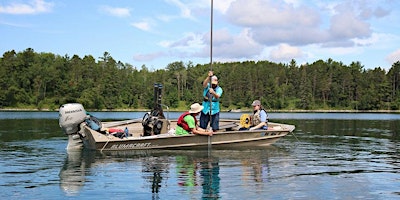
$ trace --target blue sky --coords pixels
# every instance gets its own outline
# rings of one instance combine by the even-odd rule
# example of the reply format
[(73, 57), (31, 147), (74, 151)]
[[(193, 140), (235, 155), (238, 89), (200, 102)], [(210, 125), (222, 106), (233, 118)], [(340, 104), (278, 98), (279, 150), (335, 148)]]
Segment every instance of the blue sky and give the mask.
[[(107, 52), (116, 60), (133, 65), (140, 70), (143, 64), (150, 70), (163, 69), (170, 63), (177, 61), (196, 64), (206, 64), (210, 62), (210, 10), (211, 0), (121, 0), (117, 1), (95, 0), (2, 0), (0, 4), (0, 54), (12, 50), (19, 52), (32, 47), (37, 53), (48, 52), (63, 56), (79, 55), (82, 59), (85, 55), (91, 55), (97, 59)], [(230, 62), (252, 60), (268, 60), (274, 62), (288, 63), (294, 58), (298, 64), (311, 63), (321, 59), (326, 60), (330, 58), (346, 65), (358, 60), (367, 70), (379, 67), (389, 70), (394, 62), (400, 60), (400, 1), (396, 0), (231, 0), (213, 0), (213, 53), (212, 60), (218, 62)]]

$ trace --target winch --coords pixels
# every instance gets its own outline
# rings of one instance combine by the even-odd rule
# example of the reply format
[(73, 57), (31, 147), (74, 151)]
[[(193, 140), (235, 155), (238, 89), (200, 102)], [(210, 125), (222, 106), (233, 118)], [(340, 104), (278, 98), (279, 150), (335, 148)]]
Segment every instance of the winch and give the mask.
[(143, 129), (143, 136), (157, 135), (162, 133), (166, 133), (168, 131), (169, 121), (165, 118), (161, 103), (162, 95), (162, 88), (163, 88), (162, 84), (156, 83), (154, 85), (154, 106), (150, 113), (146, 113), (143, 117), (142, 121)]

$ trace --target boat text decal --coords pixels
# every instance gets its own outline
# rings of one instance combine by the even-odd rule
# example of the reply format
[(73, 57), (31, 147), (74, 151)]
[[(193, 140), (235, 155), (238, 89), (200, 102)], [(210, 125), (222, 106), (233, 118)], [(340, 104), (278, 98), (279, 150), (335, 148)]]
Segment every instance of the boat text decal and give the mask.
[(69, 114), (77, 112), (82, 112), (82, 109), (78, 109), (74, 110), (67, 110), (66, 109), (65, 114)]
[(112, 149), (126, 149), (139, 148), (143, 148), (150, 147), (151, 145), (151, 143), (134, 143), (130, 144), (115, 144), (110, 147)]

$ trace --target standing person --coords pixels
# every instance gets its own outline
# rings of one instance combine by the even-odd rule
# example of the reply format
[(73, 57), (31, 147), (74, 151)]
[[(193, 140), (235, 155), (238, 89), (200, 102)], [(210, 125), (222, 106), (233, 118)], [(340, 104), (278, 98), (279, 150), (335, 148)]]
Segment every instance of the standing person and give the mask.
[(268, 116), (266, 111), (262, 108), (261, 103), (259, 100), (254, 100), (252, 104), (253, 108), (253, 114), (251, 118), (252, 124), (252, 125), (249, 130), (263, 129), (266, 130), (268, 129)]
[(206, 135), (212, 136), (213, 132), (211, 130), (210, 132), (200, 128), (197, 125), (197, 121), (196, 117), (203, 109), (203, 105), (202, 107), (199, 103), (195, 103), (191, 105), (190, 110), (184, 113), (178, 118), (176, 130), (176, 135), (186, 135), (191, 133), (195, 134)]
[[(211, 108), (211, 121), (210, 125), (215, 133), (219, 128), (219, 119), (220, 107), (219, 100), (223, 92), (223, 89), (219, 86), (218, 85), (218, 78), (213, 73), (213, 71), (209, 71), (208, 74), (207, 78), (203, 81), (203, 97), (204, 99), (202, 104), (204, 107), (203, 111), (201, 112), (200, 119), (200, 127), (204, 129), (207, 129), (208, 124), (210, 121), (210, 106)], [(210, 77), (211, 79), (211, 86), (210, 83)], [(211, 100), (211, 105), (210, 102), (210, 98)]]

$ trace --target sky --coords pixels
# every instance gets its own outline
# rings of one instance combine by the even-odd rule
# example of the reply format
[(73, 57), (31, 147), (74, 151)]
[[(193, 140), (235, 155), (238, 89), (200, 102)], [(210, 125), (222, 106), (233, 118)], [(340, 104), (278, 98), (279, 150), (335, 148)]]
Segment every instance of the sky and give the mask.
[(293, 58), (298, 65), (329, 59), (349, 65), (353, 62), (360, 62), (364, 69), (374, 69), (379, 67), (388, 71), (395, 62), (400, 60), (400, 1), (396, 0), (188, 0), (63, 0), (0, 0), (0, 54), (13, 50), (20, 53), (30, 47), (37, 53), (45, 52), (70, 57), (77, 55), (82, 58), (88, 54), (99, 60), (107, 51), (116, 61), (129, 64), (140, 70), (145, 65), (149, 70), (165, 69), (168, 64), (181, 61), (185, 64), (208, 64), (212, 62), (233, 62), (266, 60), (278, 63), (289, 63)]

